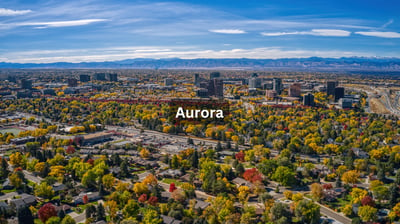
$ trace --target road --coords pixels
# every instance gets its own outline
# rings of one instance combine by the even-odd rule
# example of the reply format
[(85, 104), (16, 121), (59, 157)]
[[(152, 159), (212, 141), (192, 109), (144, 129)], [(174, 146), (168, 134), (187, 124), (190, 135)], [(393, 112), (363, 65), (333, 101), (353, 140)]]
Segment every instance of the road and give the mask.
[(37, 184), (40, 184), (43, 179), (44, 178), (38, 177), (37, 177), (33, 175), (29, 172), (25, 170), (23, 170), (23, 172), (25, 176), (25, 178)]
[(316, 203), (320, 205), (320, 213), (336, 220), (344, 224), (351, 224), (352, 222), (353, 221), (349, 218), (345, 217), (345, 216), (330, 209), (318, 203)]

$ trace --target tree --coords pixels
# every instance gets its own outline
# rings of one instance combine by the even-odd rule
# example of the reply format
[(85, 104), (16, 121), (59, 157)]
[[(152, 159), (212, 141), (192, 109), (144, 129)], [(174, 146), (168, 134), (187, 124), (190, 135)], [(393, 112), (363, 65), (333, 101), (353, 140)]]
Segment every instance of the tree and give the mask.
[(115, 183), (115, 177), (110, 173), (111, 174), (107, 174), (102, 177), (102, 183), (107, 190), (111, 190)]
[(286, 217), (289, 221), (288, 223), (292, 222), (291, 221), (291, 218), (292, 216), (288, 205), (281, 203), (277, 202), (279, 203), (276, 203), (271, 207), (270, 212), (271, 219), (272, 221), (276, 221), (282, 218), (282, 217)]
[(86, 188), (95, 187), (96, 185), (96, 175), (92, 170), (88, 170), (83, 176), (81, 181), (83, 186), (88, 187)]
[(356, 172), (358, 171), (352, 170), (346, 172), (342, 175), (341, 179), (344, 183), (349, 184), (357, 184), (355, 183), (359, 182), (359, 173)]
[(105, 220), (105, 211), (104, 207), (102, 203), (99, 203), (96, 210), (97, 211), (96, 215), (96, 219), (97, 221), (104, 220)]
[(279, 166), (276, 170), (272, 177), (273, 180), (277, 181), (283, 185), (286, 186), (290, 186), (294, 184), (295, 182), (295, 174), (292, 170), (287, 167), (281, 166)]
[(147, 193), (149, 190), (147, 185), (141, 182), (136, 183), (134, 185), (133, 190), (136, 194), (136, 195), (140, 196), (139, 195)]
[(250, 183), (261, 182), (262, 180), (262, 178), (260, 172), (255, 168), (250, 168), (252, 169), (247, 169), (243, 174), (243, 178), (246, 180), (252, 182)]
[(368, 195), (368, 192), (365, 190), (358, 188), (352, 188), (352, 190), (350, 194), (351, 196), (351, 201), (352, 203), (356, 203), (356, 204), (360, 203), (363, 198)]
[(358, 214), (362, 220), (363, 221), (365, 222), (374, 221), (377, 219), (377, 209), (372, 207), (368, 205), (364, 205), (366, 206), (360, 206), (358, 210)]
[(51, 185), (50, 187), (46, 182), (43, 182), (35, 188), (35, 195), (39, 197), (41, 197), (47, 199), (51, 199), (54, 195), (54, 191)]
[(169, 193), (170, 191), (171, 193), (175, 190), (177, 189), (175, 185), (176, 184), (172, 182), (170, 185), (169, 189)]
[(34, 218), (30, 209), (26, 206), (23, 207), (18, 209), (17, 211), (18, 223), (21, 224), (34, 224)]
[(148, 209), (144, 209), (142, 213), (143, 213), (143, 217), (142, 222), (144, 224), (161, 224), (163, 222), (159, 215), (158, 215), (157, 211), (153, 210), (154, 209), (146, 208)]
[(317, 183), (313, 183), (311, 186), (311, 194), (314, 200), (319, 201), (322, 199), (323, 195), (323, 186), (322, 188), (321, 184)]
[(38, 215), (40, 220), (44, 223), (50, 218), (54, 216), (57, 216), (57, 213), (54, 205), (50, 203), (47, 203), (41, 207), (38, 211)]
[(140, 207), (138, 203), (134, 200), (129, 200), (127, 204), (124, 207), (122, 211), (125, 218), (128, 217), (137, 217), (137, 216), (139, 212)]
[(361, 203), (363, 206), (368, 205), (372, 207), (375, 207), (375, 203), (372, 197), (368, 196), (365, 196), (361, 201)]
[(23, 181), (17, 173), (18, 172), (15, 172), (9, 175), (9, 179), (11, 184), (12, 185), (16, 188), (19, 189), (22, 187)]
[(320, 217), (320, 207), (316, 204), (311, 201), (307, 200), (301, 200), (297, 205), (295, 211), (295, 215), (303, 221), (303, 223), (311, 224), (315, 224), (319, 223)]
[(111, 201), (106, 201), (105, 204), (106, 211), (110, 216), (112, 220), (114, 220), (117, 214), (118, 209), (118, 205), (117, 204), (114, 200), (109, 200)]
[(19, 152), (16, 152), (10, 155), (10, 161), (9, 159), (10, 164), (14, 166), (15, 167), (20, 167), (25, 168), (26, 162), (27, 162), (25, 157)]
[(293, 192), (289, 190), (287, 190), (283, 192), (284, 195), (286, 199), (291, 200), (292, 200)]
[(156, 178), (153, 174), (149, 173), (151, 174), (148, 174), (144, 180), (143, 179), (142, 183), (147, 185), (156, 186), (158, 182)]
[(75, 220), (70, 216), (68, 215), (66, 216), (62, 219), (61, 224), (76, 224)]

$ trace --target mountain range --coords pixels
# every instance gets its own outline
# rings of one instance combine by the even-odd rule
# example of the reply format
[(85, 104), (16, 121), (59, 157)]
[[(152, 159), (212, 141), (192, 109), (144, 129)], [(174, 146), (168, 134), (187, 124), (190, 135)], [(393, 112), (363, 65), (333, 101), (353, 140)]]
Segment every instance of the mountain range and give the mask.
[(298, 58), (276, 59), (249, 59), (245, 58), (235, 59), (182, 59), (178, 58), (158, 59), (147, 59), (141, 58), (116, 61), (94, 62), (87, 62), (71, 63), (67, 62), (45, 63), (14, 63), (0, 62), (0, 68), (7, 69), (41, 69), (45, 68), (52, 69), (79, 69), (83, 68), (92, 69), (166, 69), (226, 69), (249, 70), (300, 71), (365, 71), (400, 72), (400, 58), (375, 58), (359, 57), (337, 58), (328, 58), (312, 57), (310, 58)]

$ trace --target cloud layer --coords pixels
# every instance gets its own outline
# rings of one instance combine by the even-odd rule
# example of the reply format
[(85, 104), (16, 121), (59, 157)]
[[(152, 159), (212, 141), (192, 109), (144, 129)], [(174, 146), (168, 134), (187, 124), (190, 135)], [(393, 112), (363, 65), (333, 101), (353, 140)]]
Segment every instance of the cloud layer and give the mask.
[(284, 32), (262, 32), (261, 35), (266, 36), (275, 36), (294, 35), (304, 35), (323, 36), (342, 37), (350, 36), (351, 32), (345, 30), (333, 29), (313, 29), (310, 31), (304, 31)]
[(32, 12), (31, 10), (15, 10), (3, 8), (0, 8), (0, 16), (13, 16), (22, 15)]

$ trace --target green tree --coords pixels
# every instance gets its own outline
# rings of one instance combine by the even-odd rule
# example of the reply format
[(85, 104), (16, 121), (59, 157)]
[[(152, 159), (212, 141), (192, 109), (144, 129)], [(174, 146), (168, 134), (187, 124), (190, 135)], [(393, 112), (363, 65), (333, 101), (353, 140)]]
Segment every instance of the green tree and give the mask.
[(97, 186), (96, 185), (96, 174), (91, 170), (89, 170), (83, 175), (82, 180), (82, 185), (88, 188), (93, 187)]
[(311, 201), (307, 200), (301, 200), (296, 207), (295, 212), (296, 217), (300, 218), (303, 222), (303, 223), (312, 224), (318, 224), (320, 219), (320, 207), (316, 204)]
[(290, 186), (294, 185), (295, 181), (295, 174), (292, 170), (287, 167), (281, 166), (279, 166), (276, 170), (272, 177), (273, 180), (277, 181), (283, 185), (286, 186)]
[(39, 197), (41, 197), (47, 199), (51, 199), (54, 195), (54, 191), (51, 185), (50, 187), (46, 182), (43, 182), (35, 188), (35, 195)]

